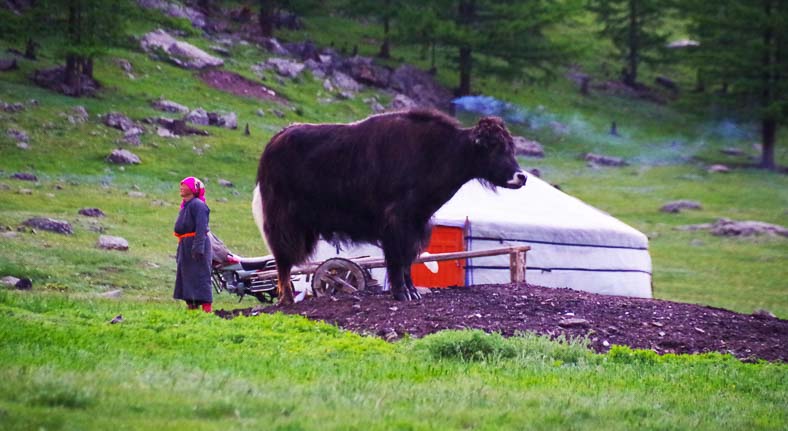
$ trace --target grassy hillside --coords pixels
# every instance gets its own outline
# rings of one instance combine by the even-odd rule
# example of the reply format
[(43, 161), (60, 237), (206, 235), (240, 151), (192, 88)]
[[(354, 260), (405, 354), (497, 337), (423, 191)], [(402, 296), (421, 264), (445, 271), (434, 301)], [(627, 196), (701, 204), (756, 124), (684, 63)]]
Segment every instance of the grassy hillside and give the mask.
[[(294, 81), (267, 76), (265, 83), (290, 101), (285, 104), (233, 96), (205, 85), (195, 74), (152, 59), (133, 47), (115, 49), (95, 65), (95, 76), (104, 86), (98, 97), (77, 99), (60, 96), (30, 84), (31, 72), (58, 62), (44, 42), (40, 61), (21, 60), (18, 71), (0, 72), (0, 101), (25, 103), (22, 113), (0, 112), (0, 227), (16, 228), (29, 217), (42, 216), (71, 221), (74, 235), (24, 231), (0, 239), (0, 274), (33, 278), (33, 292), (0, 291), (0, 428), (7, 429), (149, 429), (602, 429), (784, 429), (788, 399), (785, 364), (744, 364), (719, 355), (675, 357), (616, 348), (609, 355), (593, 355), (580, 342), (558, 343), (527, 335), (509, 340), (458, 331), (392, 344), (295, 317), (278, 315), (226, 320), (187, 312), (171, 298), (175, 275), (172, 226), (179, 207), (178, 181), (189, 174), (206, 179), (213, 231), (235, 252), (248, 256), (266, 254), (250, 213), (249, 203), (259, 155), (271, 135), (290, 122), (353, 121), (372, 113), (363, 100), (374, 92), (326, 104), (322, 83), (307, 74)], [(641, 230), (650, 237), (655, 297), (722, 307), (746, 313), (762, 308), (788, 319), (788, 241), (784, 238), (726, 238), (675, 229), (681, 225), (712, 222), (720, 217), (788, 225), (788, 177), (745, 167), (723, 175), (705, 171), (711, 162), (744, 163), (750, 159), (723, 155), (720, 148), (735, 147), (754, 157), (757, 129), (687, 98), (663, 105), (598, 92), (584, 98), (569, 79), (534, 85), (477, 75), (473, 84), (477, 91), (517, 105), (527, 113), (531, 126), (510, 124), (513, 131), (544, 143), (546, 159), (521, 159), (522, 166), (538, 167), (547, 181)], [(98, 116), (115, 110), (136, 119), (164, 115), (149, 106), (159, 96), (191, 107), (238, 113), (240, 130), (206, 127), (212, 136), (169, 139), (146, 133), (139, 148), (121, 144), (141, 157), (141, 165), (118, 167), (104, 161), (123, 134), (100, 123)], [(376, 52), (380, 28), (331, 17), (306, 18), (307, 29), (281, 34), (292, 41), (307, 37), (323, 45), (358, 45), (362, 55)], [(237, 45), (224, 68), (256, 80), (249, 67), (270, 55), (253, 45)], [(588, 151), (626, 158), (631, 164), (623, 168), (588, 168), (580, 156)], [(131, 245), (128, 252), (104, 252), (94, 246), (100, 233), (125, 237)], [(678, 199), (699, 200), (703, 210), (670, 215), (657, 211), (664, 202)], [(592, 74), (603, 69), (594, 59), (608, 48), (592, 39), (582, 63)], [(440, 53), (438, 78), (449, 87), (457, 80), (446, 51)], [(417, 47), (394, 46), (394, 57), (425, 66)], [(250, 307), (257, 300), (217, 295), (215, 308)], [(30, 150), (20, 150), (4, 132), (12, 127), (30, 134)], [(482, 353), (474, 361), (442, 354), (454, 345)], [(90, 112), (89, 122), (74, 125), (66, 118), (78, 104)], [(783, 129), (777, 151), (778, 163), (788, 165), (788, 136)], [(79, 216), (79, 208), (100, 207), (107, 215), (100, 220)], [(157, 27), (158, 22), (147, 20), (131, 23), (137, 35)], [(121, 57), (134, 64), (132, 80), (113, 61)], [(9, 178), (15, 172), (34, 172), (38, 182), (25, 182)], [(191, 32), (186, 41), (207, 49), (212, 43)], [(621, 138), (608, 136), (611, 121), (617, 121)], [(101, 293), (121, 289), (120, 299), (102, 298)], [(552, 120), (566, 126), (563, 134), (546, 125)], [(118, 326), (106, 323), (120, 313), (125, 321)], [(582, 22), (572, 31), (582, 34), (592, 23)], [(218, 179), (231, 180), (234, 188), (219, 187)], [(686, 71), (676, 70), (680, 82), (689, 81)], [(0, 39), (0, 53), (11, 45)], [(252, 136), (242, 133), (248, 123)]]

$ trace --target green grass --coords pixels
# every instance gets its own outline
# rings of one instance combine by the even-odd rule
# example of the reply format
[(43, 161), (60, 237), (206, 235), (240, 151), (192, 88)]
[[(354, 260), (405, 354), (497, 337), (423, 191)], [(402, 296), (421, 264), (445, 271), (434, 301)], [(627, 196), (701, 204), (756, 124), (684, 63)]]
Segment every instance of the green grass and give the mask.
[[(746, 364), (722, 355), (676, 356), (616, 347), (607, 355), (590, 354), (582, 341), (551, 341), (528, 334), (508, 339), (476, 332), (445, 332), (422, 339), (389, 344), (378, 339), (363, 337), (295, 316), (267, 315), (228, 321), (199, 313), (190, 313), (173, 304), (132, 301), (90, 300), (51, 293), (32, 297), (25, 293), (0, 292), (0, 329), (5, 345), (0, 351), (0, 424), (5, 429), (104, 429), (111, 426), (123, 429), (413, 429), (422, 430), (471, 429), (704, 429), (780, 429), (787, 421), (788, 375), (784, 364)], [(106, 322), (121, 312), (125, 321), (113, 326)]]
[[(726, 355), (667, 356), (615, 347), (607, 356), (590, 354), (583, 340), (553, 341), (527, 334), (509, 339), (475, 332), (447, 332), (392, 344), (293, 316), (269, 315), (227, 321), (183, 310), (183, 305), (170, 299), (175, 276), (172, 228), (179, 202), (177, 181), (191, 174), (207, 180), (212, 230), (235, 252), (248, 256), (266, 254), (248, 207), (260, 152), (271, 135), (290, 122), (352, 121), (371, 113), (363, 99), (375, 93), (368, 91), (351, 100), (325, 104), (319, 100), (331, 96), (309, 74), (283, 84), (268, 72), (263, 83), (288, 99), (285, 104), (231, 96), (202, 84), (195, 74), (155, 60), (132, 48), (117, 48), (94, 67), (103, 88), (97, 98), (70, 99), (33, 86), (28, 79), (33, 70), (57, 63), (44, 43), (39, 62), (20, 61), (20, 70), (0, 74), (0, 101), (9, 102), (40, 101), (19, 114), (0, 112), (0, 227), (15, 229), (27, 218), (44, 215), (73, 223), (74, 235), (22, 231), (12, 238), (0, 237), (0, 274), (33, 278), (33, 292), (0, 291), (0, 429), (415, 429), (785, 429), (788, 420), (785, 364), (743, 364)], [(535, 123), (559, 122), (570, 128), (568, 135), (510, 124), (514, 132), (542, 141), (548, 157), (520, 160), (523, 166), (540, 168), (545, 179), (649, 235), (656, 298), (705, 304), (747, 313), (762, 308), (788, 318), (787, 243), (784, 238), (720, 238), (703, 231), (685, 232), (675, 228), (725, 217), (788, 225), (788, 181), (785, 175), (743, 168), (726, 175), (710, 174), (704, 169), (709, 163), (749, 161), (720, 154), (722, 147), (739, 147), (754, 157), (757, 128), (720, 115), (689, 97), (665, 106), (598, 93), (584, 98), (569, 80), (531, 86), (483, 75), (474, 77), (474, 89), (524, 107)], [(160, 96), (194, 108), (237, 112), (241, 131), (207, 127), (212, 136), (169, 140), (145, 133), (140, 147), (128, 147), (142, 158), (142, 164), (120, 168), (103, 161), (123, 135), (100, 124), (98, 115), (118, 110), (136, 119), (162, 115), (148, 104)], [(362, 55), (376, 54), (380, 28), (331, 17), (307, 18), (307, 30), (282, 34), (291, 41), (307, 36), (321, 45), (358, 46)], [(234, 47), (225, 68), (254, 80), (251, 67), (269, 55), (251, 45)], [(580, 158), (587, 151), (623, 157), (633, 164), (624, 168), (591, 169)], [(100, 233), (125, 237), (131, 245), (128, 252), (103, 252), (94, 246)], [(604, 68), (594, 60), (610, 47), (590, 38), (581, 65), (596, 74)], [(668, 215), (657, 211), (664, 202), (678, 199), (699, 200), (704, 209)], [(458, 81), (448, 51), (439, 51), (438, 79), (451, 88)], [(392, 65), (400, 58), (427, 68), (418, 48), (394, 45)], [(19, 150), (4, 133), (6, 128), (22, 128), (31, 136), (31, 150)], [(139, 34), (160, 25), (183, 27), (182, 22), (152, 17), (131, 22)], [(215, 308), (252, 307), (255, 298), (216, 296)], [(91, 118), (86, 124), (71, 125), (65, 116), (76, 105), (86, 106)], [(777, 149), (778, 163), (788, 165), (787, 133), (783, 129)], [(107, 217), (94, 220), (77, 214), (80, 207), (101, 207)], [(129, 79), (113, 62), (118, 57), (133, 63), (135, 79)], [(586, 34), (591, 23), (582, 19), (562, 37)], [(10, 180), (12, 172), (35, 172), (38, 183)], [(186, 39), (205, 48), (211, 44), (192, 31)], [(284, 118), (256, 115), (257, 109), (283, 111)], [(617, 121), (622, 138), (609, 137), (610, 121)], [(100, 294), (121, 289), (122, 297), (111, 301)], [(677, 68), (680, 82), (690, 84), (690, 72)], [(117, 326), (106, 323), (120, 313), (125, 321)], [(218, 179), (232, 180), (234, 188), (219, 187)], [(142, 199), (128, 196), (136, 189), (146, 194)], [(251, 138), (241, 132), (249, 123)]]

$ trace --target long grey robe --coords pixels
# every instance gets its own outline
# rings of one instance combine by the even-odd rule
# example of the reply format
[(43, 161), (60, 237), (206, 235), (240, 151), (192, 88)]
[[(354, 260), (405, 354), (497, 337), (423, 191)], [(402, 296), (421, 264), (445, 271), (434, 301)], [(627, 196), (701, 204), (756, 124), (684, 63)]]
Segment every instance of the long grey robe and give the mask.
[[(193, 198), (181, 209), (175, 223), (174, 232), (180, 234), (196, 232), (195, 236), (182, 238), (179, 242), (176, 256), (177, 266), (176, 282), (173, 297), (180, 300), (212, 303), (211, 264), (211, 244), (207, 236), (210, 210), (206, 204), (197, 198)], [(202, 254), (202, 258), (196, 261), (193, 256), (197, 253)]]

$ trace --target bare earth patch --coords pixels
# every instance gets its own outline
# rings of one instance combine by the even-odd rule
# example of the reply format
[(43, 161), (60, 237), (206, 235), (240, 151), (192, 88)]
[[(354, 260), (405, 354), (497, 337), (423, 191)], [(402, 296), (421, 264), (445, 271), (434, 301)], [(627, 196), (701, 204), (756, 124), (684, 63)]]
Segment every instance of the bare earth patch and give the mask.
[(239, 96), (274, 101), (281, 103), (286, 103), (285, 99), (277, 95), (274, 91), (259, 83), (253, 81), (235, 73), (221, 70), (207, 70), (199, 74), (200, 79), (211, 87)]
[(653, 350), (660, 354), (669, 353), (682, 354), (712, 352), (729, 353), (745, 361), (764, 360), (788, 362), (788, 321), (762, 314), (745, 315), (718, 308), (660, 300), (601, 295), (565, 289), (554, 289), (522, 284), (433, 289), (419, 301), (405, 302), (394, 301), (388, 294), (363, 293), (309, 299), (290, 306), (269, 306), (215, 312), (223, 318), (279, 312), (302, 315), (310, 319), (324, 321), (344, 329), (393, 340), (408, 334), (413, 337), (420, 337), (446, 329), (479, 329), (508, 336), (525, 331), (551, 336), (588, 337), (592, 350), (605, 353), (614, 344)]

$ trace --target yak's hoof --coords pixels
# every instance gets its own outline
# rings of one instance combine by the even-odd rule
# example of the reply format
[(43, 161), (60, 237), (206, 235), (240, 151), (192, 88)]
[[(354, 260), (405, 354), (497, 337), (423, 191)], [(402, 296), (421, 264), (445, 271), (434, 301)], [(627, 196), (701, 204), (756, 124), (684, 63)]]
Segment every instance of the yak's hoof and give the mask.
[(407, 290), (413, 300), (420, 300), (421, 296), (418, 291), (414, 286), (408, 286)]
[(407, 288), (402, 291), (392, 292), (394, 299), (399, 301), (403, 301), (420, 300), (421, 296), (420, 295), (415, 288), (411, 289), (412, 288)]

